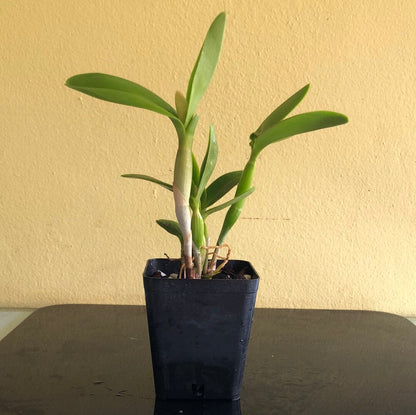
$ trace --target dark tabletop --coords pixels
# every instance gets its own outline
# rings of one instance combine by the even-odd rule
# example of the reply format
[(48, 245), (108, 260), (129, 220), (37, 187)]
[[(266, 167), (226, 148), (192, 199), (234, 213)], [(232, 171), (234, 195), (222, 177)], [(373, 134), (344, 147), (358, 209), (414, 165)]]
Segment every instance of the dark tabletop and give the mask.
[(307, 415), (324, 414), (344, 415), (416, 414), (416, 328), (406, 319), (386, 313), (347, 311), (256, 309), (253, 324), (240, 402), (155, 402), (145, 307), (136, 306), (64, 305), (39, 309), (0, 342), (0, 415), (88, 415), (217, 414), (242, 415), (303, 414)]

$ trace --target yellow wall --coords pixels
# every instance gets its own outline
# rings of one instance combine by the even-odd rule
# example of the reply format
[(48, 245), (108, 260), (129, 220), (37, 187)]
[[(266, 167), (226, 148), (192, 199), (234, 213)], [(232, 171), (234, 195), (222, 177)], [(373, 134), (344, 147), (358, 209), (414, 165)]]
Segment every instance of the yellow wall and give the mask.
[[(177, 242), (154, 224), (157, 218), (174, 218), (170, 193), (149, 184), (120, 178), (120, 174), (139, 172), (171, 181), (176, 138), (169, 121), (160, 116), (137, 109), (118, 106), (89, 98), (64, 87), (65, 79), (77, 73), (99, 71), (122, 76), (145, 85), (173, 104), (176, 89), (185, 91), (188, 77), (209, 24), (222, 9), (227, 12), (226, 36), (221, 61), (210, 88), (199, 109), (201, 118), (194, 152), (202, 159), (209, 123), (215, 124), (221, 152), (217, 174), (241, 168), (249, 152), (248, 136), (275, 106), (309, 81), (313, 86), (298, 111), (328, 109), (345, 113), (351, 118), (348, 125), (293, 138), (268, 148), (259, 159), (255, 179), (256, 191), (247, 202), (241, 219), (229, 235), (233, 258), (248, 258), (262, 277), (257, 306), (264, 307), (296, 307), (374, 309), (416, 316), (416, 151), (415, 130), (416, 5), (414, 0), (351, 0), (184, 1), (110, 0), (0, 0), (1, 89), (0, 306), (34, 307), (58, 303), (103, 303), (142, 304), (144, 300), (141, 277), (146, 258), (178, 254)], [(220, 218), (210, 222), (213, 233), (219, 230)]]

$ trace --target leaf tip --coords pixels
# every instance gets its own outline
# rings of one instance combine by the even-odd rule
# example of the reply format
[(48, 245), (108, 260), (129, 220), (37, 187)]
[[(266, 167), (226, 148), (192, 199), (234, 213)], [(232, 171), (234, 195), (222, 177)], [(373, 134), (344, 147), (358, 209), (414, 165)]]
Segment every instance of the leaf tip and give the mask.
[(332, 113), (330, 112), (332, 115), (335, 123), (334, 126), (345, 124), (349, 122), (349, 118), (345, 115), (341, 113), (333, 112)]
[(73, 81), (75, 77), (73, 76), (71, 77), (70, 77), (67, 79), (66, 80), (64, 84), (67, 87), (72, 88), (73, 86)]
[(341, 118), (341, 119), (343, 122), (343, 124), (345, 124), (349, 122), (349, 118), (345, 115), (344, 114), (340, 114)]
[(225, 23), (226, 17), (226, 12), (224, 11), (220, 13), (219, 13), (215, 19), (214, 21), (220, 21)]

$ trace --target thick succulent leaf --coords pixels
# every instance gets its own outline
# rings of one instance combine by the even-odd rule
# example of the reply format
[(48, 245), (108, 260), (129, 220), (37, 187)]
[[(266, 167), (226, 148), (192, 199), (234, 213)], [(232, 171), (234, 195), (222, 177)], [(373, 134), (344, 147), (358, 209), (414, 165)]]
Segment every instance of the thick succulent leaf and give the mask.
[(211, 214), (219, 211), (237, 203), (247, 198), (250, 194), (254, 192), (255, 188), (256, 187), (252, 187), (246, 192), (224, 203), (214, 207), (205, 211), (204, 214), (205, 217)]
[(216, 18), (211, 25), (209, 29), (192, 72), (188, 85), (186, 99), (188, 103), (188, 106), (185, 124), (187, 124), (193, 115), (200, 100), (208, 87), (217, 66), (220, 54), (225, 26), (225, 13), (221, 13)]
[(316, 111), (293, 116), (283, 120), (267, 130), (252, 141), (253, 153), (257, 156), (260, 152), (260, 151), (270, 144), (290, 137), (299, 134), (312, 131), (337, 126), (348, 122), (348, 118), (342, 114), (326, 111)]
[(300, 103), (308, 91), (310, 86), (309, 84), (302, 88), (294, 94), (278, 107), (266, 118), (255, 132), (251, 134), (250, 139), (254, 139), (258, 136), (283, 119)]
[(159, 180), (150, 176), (139, 174), (123, 174), (122, 177), (127, 178), (131, 178), (138, 179), (155, 183), (167, 189), (168, 190), (173, 191), (173, 186), (165, 182)]
[(177, 112), (171, 106), (158, 96), (149, 90), (140, 85), (122, 78), (110, 75), (99, 73), (88, 73), (73, 76), (66, 81), (66, 86), (96, 98), (115, 103), (147, 109), (178, 120)]
[(210, 128), (208, 145), (206, 152), (201, 168), (200, 178), (196, 200), (200, 200), (203, 193), (210, 177), (211, 177), (215, 167), (218, 155), (218, 146), (213, 126), (211, 124)]
[(242, 175), (242, 171), (234, 171), (225, 174), (219, 177), (206, 188), (206, 193), (205, 197), (201, 201), (201, 205), (202, 209), (205, 209), (218, 201), (234, 187), (238, 184)]
[(179, 224), (175, 221), (162, 219), (158, 219), (160, 220), (156, 220), (156, 223), (164, 229), (171, 234), (175, 236), (180, 240), (181, 244), (182, 247), (183, 243), (183, 238)]

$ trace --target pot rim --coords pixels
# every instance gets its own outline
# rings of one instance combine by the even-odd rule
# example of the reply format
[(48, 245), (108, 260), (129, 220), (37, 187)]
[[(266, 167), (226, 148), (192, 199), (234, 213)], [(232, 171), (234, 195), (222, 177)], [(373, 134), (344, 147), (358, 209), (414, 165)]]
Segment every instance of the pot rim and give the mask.
[[(230, 260), (229, 263), (234, 264), (238, 263), (240, 268), (248, 267), (249, 271), (246, 273), (251, 275), (251, 279), (199, 279), (157, 278), (151, 276), (155, 269), (155, 262), (166, 267), (173, 262), (179, 263), (181, 260), (170, 260), (166, 258), (154, 258), (147, 261), (145, 269), (143, 273), (143, 280), (146, 290), (152, 290), (174, 291), (179, 290), (183, 291), (192, 290), (203, 292), (211, 291), (212, 293), (239, 292), (244, 292), (248, 293), (257, 291), (260, 278), (257, 272), (249, 262), (244, 260)], [(175, 272), (170, 270), (167, 272)]]

